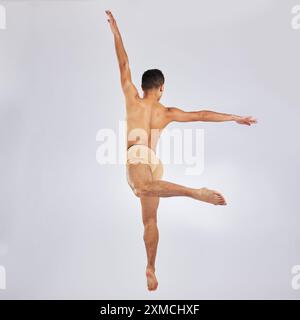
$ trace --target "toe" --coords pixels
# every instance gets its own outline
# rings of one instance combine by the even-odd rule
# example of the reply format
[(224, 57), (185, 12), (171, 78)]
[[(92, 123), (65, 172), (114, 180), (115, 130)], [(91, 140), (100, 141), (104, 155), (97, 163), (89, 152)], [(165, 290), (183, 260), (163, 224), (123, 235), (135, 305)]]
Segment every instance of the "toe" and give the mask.
[(222, 197), (218, 197), (218, 202), (220, 205), (224, 205), (226, 202), (224, 198)]

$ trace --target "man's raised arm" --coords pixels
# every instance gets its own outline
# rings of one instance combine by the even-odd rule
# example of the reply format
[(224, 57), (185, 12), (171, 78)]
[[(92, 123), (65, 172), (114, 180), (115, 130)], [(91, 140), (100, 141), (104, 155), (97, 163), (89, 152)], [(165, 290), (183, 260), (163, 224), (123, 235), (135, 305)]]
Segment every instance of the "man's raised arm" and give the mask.
[(116, 21), (113, 16), (111, 12), (108, 10), (105, 11), (108, 17), (108, 21), (110, 25), (113, 36), (114, 34), (115, 49), (118, 61), (120, 72), (122, 89), (126, 97), (131, 96), (137, 96), (138, 92), (136, 88), (132, 82), (131, 76), (131, 72), (130, 70), (128, 57), (123, 44), (121, 35), (118, 28)]
[(174, 121), (183, 122), (198, 121), (215, 122), (234, 121), (240, 124), (249, 125), (253, 124), (257, 122), (254, 118), (249, 116), (245, 117), (231, 114), (221, 113), (208, 110), (194, 111), (189, 112), (181, 110), (180, 108), (174, 107), (167, 107), (167, 117), (169, 122)]

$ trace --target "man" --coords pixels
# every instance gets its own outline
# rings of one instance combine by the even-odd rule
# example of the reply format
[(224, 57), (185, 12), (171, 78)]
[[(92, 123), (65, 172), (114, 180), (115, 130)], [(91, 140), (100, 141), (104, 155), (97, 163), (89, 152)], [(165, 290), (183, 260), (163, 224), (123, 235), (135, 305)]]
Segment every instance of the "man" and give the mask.
[(166, 107), (159, 102), (164, 90), (164, 76), (160, 70), (154, 69), (145, 71), (142, 77), (142, 83), (143, 97), (141, 97), (132, 81), (128, 59), (116, 21), (110, 11), (106, 10), (111, 30), (114, 36), (115, 48), (119, 66), (121, 83), (126, 102), (127, 122), (127, 180), (135, 195), (140, 198), (144, 228), (144, 239), (147, 256), (146, 274), (148, 290), (156, 290), (158, 283), (155, 274), (155, 261), (159, 236), (157, 225), (157, 211), (160, 197), (184, 196), (216, 205), (226, 205), (225, 199), (219, 192), (205, 188), (195, 189), (161, 180), (163, 172), (161, 161), (155, 156), (155, 150), (161, 131), (170, 123), (174, 121), (186, 122), (191, 121), (210, 121), (215, 122), (232, 121), (249, 126), (257, 121), (251, 117), (244, 117), (205, 110), (193, 112), (186, 112), (176, 107)]

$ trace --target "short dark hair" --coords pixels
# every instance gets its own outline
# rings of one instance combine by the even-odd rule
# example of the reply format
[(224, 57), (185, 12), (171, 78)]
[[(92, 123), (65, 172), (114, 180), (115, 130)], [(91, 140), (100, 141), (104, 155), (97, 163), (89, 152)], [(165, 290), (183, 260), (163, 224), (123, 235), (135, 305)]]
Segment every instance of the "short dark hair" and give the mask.
[(146, 71), (145, 71), (142, 76), (142, 89), (145, 90), (156, 88), (159, 88), (164, 82), (165, 81), (164, 76), (161, 70), (157, 69), (150, 69)]

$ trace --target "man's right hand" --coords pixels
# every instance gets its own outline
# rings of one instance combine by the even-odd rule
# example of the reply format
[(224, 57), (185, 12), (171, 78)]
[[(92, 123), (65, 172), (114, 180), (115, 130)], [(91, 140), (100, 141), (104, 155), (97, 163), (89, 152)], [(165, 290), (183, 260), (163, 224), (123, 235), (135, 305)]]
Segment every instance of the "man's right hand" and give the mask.
[(106, 13), (108, 17), (107, 21), (109, 22), (111, 30), (114, 35), (118, 34), (118, 29), (116, 21), (113, 16), (111, 12), (112, 11), (106, 10), (105, 9), (105, 13)]

